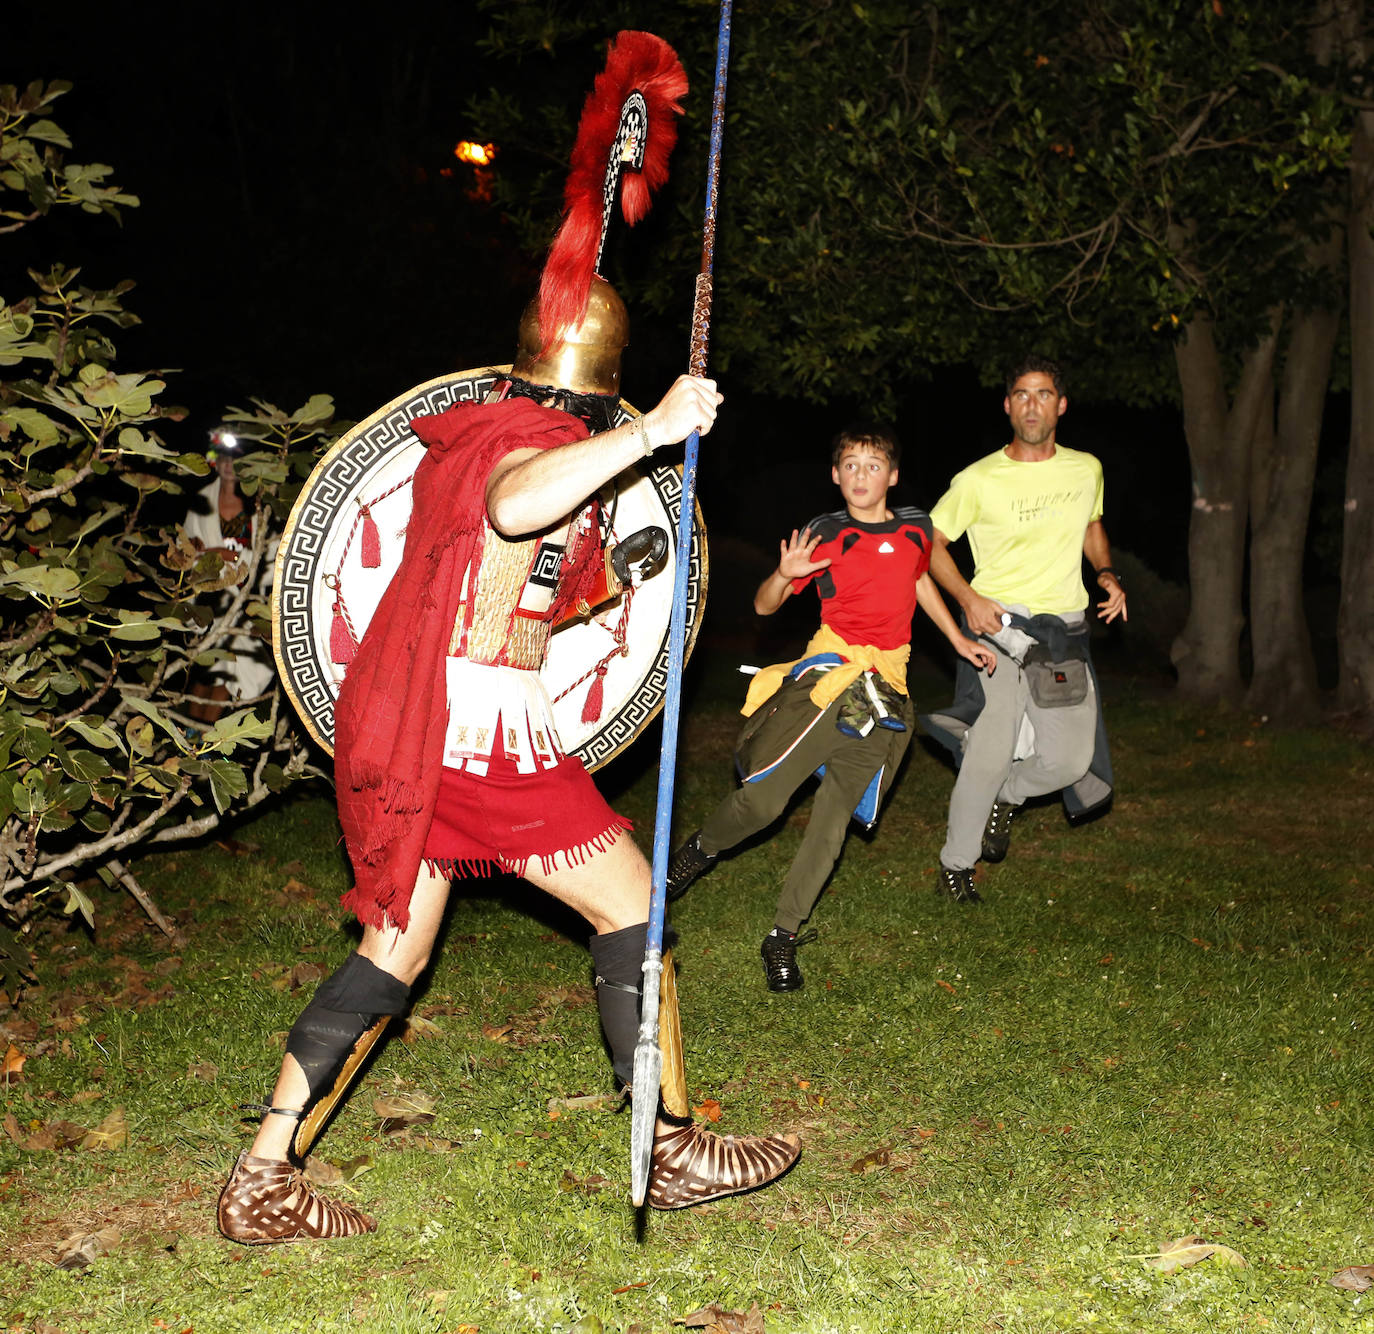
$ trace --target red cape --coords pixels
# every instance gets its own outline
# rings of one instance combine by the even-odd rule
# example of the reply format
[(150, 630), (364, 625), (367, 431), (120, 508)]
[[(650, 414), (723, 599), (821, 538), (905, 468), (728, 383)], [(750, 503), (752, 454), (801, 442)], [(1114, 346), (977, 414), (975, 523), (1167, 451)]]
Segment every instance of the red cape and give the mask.
[(475, 579), (480, 556), (487, 478), (508, 452), (523, 448), (549, 448), (587, 437), (587, 428), (575, 418), (522, 398), (495, 404), (461, 404), (440, 415), (415, 417), (410, 428), (428, 448), (412, 482), (413, 500), (401, 564), (383, 596), (343, 681), (335, 711), (335, 768), (338, 811), (355, 874), (355, 886), (341, 900), (365, 924), (384, 930), (388, 922), (403, 931), (438, 793), (447, 711), (444, 664), (469, 564)]

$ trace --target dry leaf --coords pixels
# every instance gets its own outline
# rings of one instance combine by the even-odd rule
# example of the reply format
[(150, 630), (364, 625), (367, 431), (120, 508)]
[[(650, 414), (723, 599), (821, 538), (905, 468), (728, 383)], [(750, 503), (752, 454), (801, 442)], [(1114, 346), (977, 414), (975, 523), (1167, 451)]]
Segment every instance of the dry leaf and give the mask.
[(720, 1122), (723, 1113), (721, 1105), (717, 1099), (707, 1098), (698, 1106), (693, 1109), (694, 1114), (712, 1123)]
[(104, 1095), (102, 1089), (88, 1089), (72, 1095), (71, 1101), (73, 1104), (82, 1105), (99, 1099)]
[(414, 1126), (428, 1125), (436, 1119), (434, 1111), (435, 1099), (428, 1095), (413, 1091), (401, 1091), (396, 1093), (375, 1098), (373, 1104), (374, 1112), (382, 1118), (380, 1132), (386, 1136), (396, 1135)]
[(483, 1036), (492, 1041), (502, 1043), (507, 1043), (511, 1041), (512, 1024), (507, 1024), (495, 1026), (484, 1023), (481, 1029)]
[(341, 1169), (333, 1163), (315, 1155), (311, 1155), (306, 1158), (303, 1171), (305, 1178), (314, 1184), (327, 1187), (342, 1184), (344, 1179)]
[(420, 1038), (430, 1038), (443, 1035), (444, 1030), (438, 1025), (423, 1017), (412, 1014), (407, 1020), (404, 1028), (400, 1036), (402, 1042), (409, 1044)]
[(217, 1079), (218, 1069), (215, 1064), (207, 1062), (198, 1062), (188, 1066), (185, 1078), (213, 1084)]
[(570, 1171), (566, 1169), (559, 1183), (559, 1189), (568, 1192), (574, 1191), (589, 1194), (599, 1193), (609, 1182), (607, 1178), (594, 1173), (584, 1178), (579, 1178)]
[(552, 1098), (548, 1100), (547, 1109), (550, 1116), (555, 1117), (563, 1110), (573, 1111), (582, 1110), (594, 1110), (613, 1105), (619, 1101), (618, 1096), (610, 1094), (595, 1094), (563, 1098)]
[(292, 876), (281, 888), (280, 893), (287, 896), (312, 897), (317, 893), (312, 886)]
[(5, 1054), (3, 1066), (3, 1077), (6, 1083), (20, 1078), (27, 1056), (14, 1044), (10, 1043)]
[(700, 1328), (707, 1334), (765, 1334), (764, 1316), (758, 1304), (754, 1301), (747, 1312), (728, 1311), (713, 1303), (685, 1317), (683, 1323), (689, 1328)]
[(1210, 1259), (1214, 1259), (1221, 1263), (1245, 1267), (1247, 1263), (1238, 1252), (1222, 1244), (1210, 1242), (1200, 1236), (1183, 1236), (1162, 1247), (1158, 1255), (1141, 1257), (1146, 1265), (1157, 1269), (1164, 1273), (1172, 1273)]
[(85, 1127), (66, 1120), (59, 1119), (49, 1122), (43, 1129), (55, 1141), (52, 1147), (59, 1149), (69, 1148), (83, 1143), (88, 1132)]
[(69, 1236), (60, 1244), (55, 1264), (58, 1268), (66, 1270), (81, 1270), (87, 1268), (98, 1256), (108, 1253), (120, 1242), (119, 1228), (109, 1227), (93, 1233), (76, 1233)]
[(373, 1103), (373, 1111), (379, 1118), (403, 1118), (432, 1115), (436, 1105), (436, 1098), (416, 1091), (399, 1091), (394, 1093), (375, 1097)]
[(462, 1147), (461, 1142), (443, 1137), (412, 1133), (407, 1129), (406, 1136), (407, 1144), (427, 1152), (440, 1153), (449, 1153)]
[(320, 964), (311, 962), (303, 962), (295, 964), (290, 971), (289, 978), (290, 989), (294, 991), (306, 983), (319, 981), (326, 976), (329, 971), (326, 967)]
[(80, 1144), (81, 1148), (87, 1150), (116, 1150), (126, 1148), (128, 1144), (128, 1127), (123, 1108), (117, 1106), (102, 1121), (98, 1127), (86, 1133)]
[(16, 1117), (11, 1112), (7, 1112), (3, 1119), (3, 1128), (6, 1135), (12, 1142), (22, 1145), (24, 1140), (23, 1132)]
[(1374, 1265), (1363, 1265), (1344, 1268), (1333, 1275), (1327, 1281), (1330, 1285), (1351, 1291), (1362, 1292), (1374, 1285)]
[(849, 1169), (851, 1173), (861, 1174), (873, 1168), (889, 1166), (891, 1153), (890, 1146), (884, 1146), (862, 1156), (851, 1164)]

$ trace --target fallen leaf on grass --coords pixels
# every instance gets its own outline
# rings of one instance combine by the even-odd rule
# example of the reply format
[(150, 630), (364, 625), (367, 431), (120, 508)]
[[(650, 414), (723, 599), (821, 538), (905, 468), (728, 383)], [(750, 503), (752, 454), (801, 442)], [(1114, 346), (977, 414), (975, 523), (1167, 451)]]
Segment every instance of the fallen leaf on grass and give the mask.
[(758, 1304), (754, 1301), (747, 1312), (726, 1310), (713, 1303), (686, 1316), (682, 1322), (686, 1327), (703, 1329), (706, 1334), (765, 1334), (764, 1316)]
[(6, 1083), (21, 1078), (23, 1069), (28, 1056), (11, 1042), (7, 1048), (3, 1065), (3, 1078)]
[(481, 1029), (483, 1036), (492, 1042), (507, 1043), (511, 1042), (512, 1024), (507, 1024), (496, 1026), (483, 1023)]
[(578, 1177), (569, 1170), (565, 1171), (559, 1183), (559, 1189), (566, 1192), (579, 1192), (587, 1194), (595, 1194), (600, 1192), (609, 1182), (607, 1178), (594, 1173), (584, 1178)]
[(546, 1106), (550, 1116), (555, 1116), (562, 1111), (595, 1110), (613, 1105), (620, 1100), (615, 1094), (597, 1094), (576, 1096), (567, 1098), (550, 1098)]
[(120, 1241), (120, 1230), (111, 1226), (92, 1233), (76, 1233), (69, 1236), (60, 1244), (55, 1266), (64, 1270), (81, 1270), (87, 1268), (96, 1258), (111, 1251)]
[(373, 1109), (376, 1115), (382, 1118), (380, 1130), (384, 1136), (391, 1136), (407, 1130), (411, 1127), (431, 1124), (437, 1118), (434, 1109), (437, 1101), (431, 1096), (413, 1091), (403, 1091), (373, 1099)]
[(312, 962), (300, 962), (293, 966), (289, 975), (289, 982), (290, 990), (294, 991), (306, 983), (319, 981), (326, 976), (329, 971), (324, 965)]
[(408, 1127), (401, 1135), (408, 1145), (431, 1153), (449, 1153), (461, 1148), (462, 1144), (458, 1141), (444, 1137), (413, 1133)]
[(96, 1128), (87, 1132), (79, 1144), (83, 1150), (119, 1150), (127, 1147), (129, 1138), (127, 1121), (122, 1107), (115, 1107)]
[(186, 1073), (186, 1078), (208, 1083), (214, 1083), (218, 1075), (218, 1069), (215, 1064), (207, 1062), (199, 1062), (188, 1065)]
[(23, 1132), (16, 1117), (10, 1112), (6, 1112), (2, 1123), (5, 1134), (13, 1143), (22, 1145), (24, 1138)]
[(1362, 1292), (1374, 1285), (1374, 1265), (1363, 1265), (1344, 1268), (1330, 1277), (1327, 1281), (1331, 1286), (1352, 1291)]
[(1163, 1247), (1157, 1255), (1140, 1257), (1147, 1266), (1155, 1268), (1164, 1273), (1172, 1273), (1210, 1259), (1226, 1264), (1246, 1267), (1247, 1263), (1238, 1251), (1221, 1244), (1210, 1242), (1200, 1236), (1185, 1236), (1176, 1239)]
[(216, 846), (236, 856), (248, 856), (261, 851), (261, 844), (239, 840), (229, 836), (216, 840)]
[(376, 1115), (383, 1118), (392, 1117), (423, 1116), (434, 1112), (437, 1099), (421, 1092), (404, 1090), (374, 1098), (373, 1109)]
[(444, 1030), (437, 1024), (423, 1017), (412, 1014), (407, 1020), (400, 1036), (402, 1043), (410, 1044), (420, 1038), (431, 1038), (443, 1035)]
[(72, 1122), (59, 1119), (50, 1122), (43, 1126), (25, 1141), (25, 1148), (40, 1150), (61, 1150), (84, 1144), (84, 1140), (88, 1132), (85, 1128)]
[(337, 1164), (313, 1155), (306, 1159), (304, 1171), (306, 1178), (315, 1184), (323, 1186), (331, 1186), (343, 1184), (353, 1181), (373, 1168), (374, 1163), (370, 1155), (365, 1154)]
[(883, 1146), (860, 1157), (850, 1165), (849, 1172), (857, 1174), (861, 1174), (874, 1168), (889, 1166), (891, 1151), (889, 1146)]
[(693, 1109), (694, 1114), (703, 1118), (709, 1122), (715, 1123), (720, 1121), (723, 1113), (721, 1105), (717, 1099), (707, 1098), (698, 1106)]

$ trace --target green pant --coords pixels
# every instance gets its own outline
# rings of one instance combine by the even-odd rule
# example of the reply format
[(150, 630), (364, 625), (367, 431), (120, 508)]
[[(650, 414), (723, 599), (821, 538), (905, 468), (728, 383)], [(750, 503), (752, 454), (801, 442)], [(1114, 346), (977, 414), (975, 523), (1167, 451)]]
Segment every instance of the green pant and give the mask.
[[(847, 737), (835, 728), (838, 701), (821, 713), (809, 699), (809, 684), (788, 681), (750, 719), (742, 735), (737, 758), (746, 781), (714, 811), (702, 827), (699, 846), (711, 856), (732, 847), (769, 825), (781, 814), (795, 791), (823, 765), (825, 769), (800, 849), (789, 870), (777, 903), (776, 926), (795, 933), (810, 913), (840, 853), (851, 815), (877, 773), (881, 773), (881, 795), (886, 793), (911, 736), (914, 717), (908, 700), (904, 711), (905, 733), (877, 727), (864, 738)], [(762, 775), (748, 782), (749, 774)]]

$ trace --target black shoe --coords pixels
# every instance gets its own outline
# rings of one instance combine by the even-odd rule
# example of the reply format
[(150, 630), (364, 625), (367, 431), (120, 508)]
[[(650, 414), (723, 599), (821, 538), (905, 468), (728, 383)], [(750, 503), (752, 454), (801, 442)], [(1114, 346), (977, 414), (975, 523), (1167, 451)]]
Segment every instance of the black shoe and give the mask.
[(951, 869), (942, 864), (937, 878), (936, 893), (955, 901), (975, 904), (983, 902), (981, 896), (973, 885), (973, 869)]
[(999, 863), (1006, 857), (1009, 847), (1012, 821), (1018, 807), (999, 800), (993, 803), (982, 837), (981, 854), (984, 861), (990, 863)]
[(799, 990), (804, 984), (804, 978), (796, 959), (796, 947), (817, 940), (817, 933), (814, 929), (799, 936), (775, 928), (762, 942), (761, 951), (768, 990), (781, 993)]
[(705, 854), (700, 845), (700, 831), (698, 830), (685, 841), (669, 859), (666, 880), (666, 897), (668, 902), (674, 902), (682, 896), (696, 879), (713, 865), (719, 854)]

